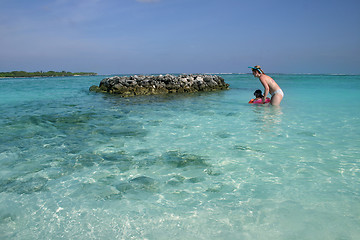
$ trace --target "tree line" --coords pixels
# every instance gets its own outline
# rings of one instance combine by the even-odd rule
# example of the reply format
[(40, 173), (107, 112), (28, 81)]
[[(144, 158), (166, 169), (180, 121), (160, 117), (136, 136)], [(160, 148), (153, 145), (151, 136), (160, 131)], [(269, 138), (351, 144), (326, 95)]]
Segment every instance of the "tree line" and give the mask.
[(97, 75), (97, 73), (91, 72), (77, 72), (75, 73), (63, 71), (59, 72), (53, 71), (49, 71), (45, 72), (41, 71), (34, 72), (18, 71), (14, 71), (10, 72), (0, 72), (0, 77), (51, 77), (70, 76), (75, 76), (80, 75), (85, 76), (83, 75), (90, 76), (88, 75), (94, 76), (92, 75)]

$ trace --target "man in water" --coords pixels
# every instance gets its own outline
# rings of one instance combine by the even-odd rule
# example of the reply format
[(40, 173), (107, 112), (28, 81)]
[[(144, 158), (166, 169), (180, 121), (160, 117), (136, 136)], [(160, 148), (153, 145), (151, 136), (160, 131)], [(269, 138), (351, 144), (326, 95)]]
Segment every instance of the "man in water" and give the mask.
[(281, 101), (282, 101), (284, 94), (283, 92), (276, 82), (269, 76), (264, 73), (260, 66), (256, 65), (255, 67), (248, 67), (252, 69), (252, 70), (254, 77), (258, 77), (260, 81), (264, 87), (264, 94), (262, 99), (263, 103), (265, 103), (268, 92), (272, 95), (270, 103), (275, 106), (279, 106)]

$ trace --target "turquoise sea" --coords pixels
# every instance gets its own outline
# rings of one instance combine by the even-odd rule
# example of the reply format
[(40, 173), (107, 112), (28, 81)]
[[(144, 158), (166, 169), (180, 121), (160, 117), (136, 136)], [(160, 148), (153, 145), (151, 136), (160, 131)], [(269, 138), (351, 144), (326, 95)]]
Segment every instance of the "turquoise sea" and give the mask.
[(251, 75), (243, 74), (221, 75), (230, 86), (230, 90), (220, 92), (123, 98), (111, 95), (88, 92), (89, 86), (98, 84), (106, 76), (77, 77), (0, 79), (0, 239), (285, 239), (360, 239), (360, 100), (360, 76), (348, 75), (295, 75), (271, 74), (286, 94), (280, 108), (268, 106), (255, 106), (247, 103), (256, 89), (262, 89), (260, 82)]

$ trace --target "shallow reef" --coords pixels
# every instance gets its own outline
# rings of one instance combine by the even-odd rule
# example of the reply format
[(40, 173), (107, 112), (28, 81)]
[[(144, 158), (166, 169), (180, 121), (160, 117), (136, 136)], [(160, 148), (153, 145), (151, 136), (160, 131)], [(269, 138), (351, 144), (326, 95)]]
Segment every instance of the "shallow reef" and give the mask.
[(118, 94), (124, 97), (129, 97), (139, 95), (149, 95), (173, 93), (180, 93), (201, 92), (221, 90), (229, 89), (229, 84), (226, 83), (222, 77), (215, 75), (206, 75), (202, 74), (192, 75), (194, 74), (176, 76), (168, 74), (167, 75), (149, 76), (139, 75), (129, 76), (131, 77), (124, 76), (120, 77), (116, 76), (103, 79), (98, 86), (92, 85), (89, 90), (96, 92), (105, 92), (114, 94)]

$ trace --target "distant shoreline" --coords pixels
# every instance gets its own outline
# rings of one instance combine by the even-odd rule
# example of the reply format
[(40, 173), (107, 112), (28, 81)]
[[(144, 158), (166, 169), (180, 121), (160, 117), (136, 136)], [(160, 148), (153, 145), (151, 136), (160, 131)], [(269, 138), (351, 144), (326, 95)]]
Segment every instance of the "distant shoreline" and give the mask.
[(63, 71), (61, 72), (50, 71), (44, 72), (40, 71), (36, 72), (16, 71), (11, 71), (13, 72), (0, 72), (0, 78), (27, 78), (46, 77), (57, 77), (76, 76), (96, 76), (97, 74), (98, 73), (90, 72), (77, 72), (75, 73)]

